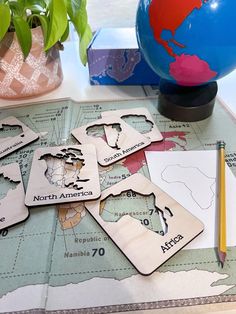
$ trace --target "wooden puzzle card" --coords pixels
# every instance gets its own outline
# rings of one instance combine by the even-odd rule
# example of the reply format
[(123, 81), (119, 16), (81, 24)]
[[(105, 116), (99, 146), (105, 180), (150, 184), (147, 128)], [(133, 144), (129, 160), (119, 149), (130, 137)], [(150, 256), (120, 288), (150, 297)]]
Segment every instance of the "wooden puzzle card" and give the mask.
[[(0, 121), (0, 158), (1, 158), (30, 143), (36, 140), (39, 136), (29, 128), (23, 123), (16, 118), (12, 116), (10, 116)], [(12, 129), (10, 133), (14, 133), (14, 134), (13, 136), (5, 135), (7, 136), (4, 135), (5, 131), (5, 129), (11, 127), (11, 130)], [(15, 133), (18, 129), (18, 132), (15, 134)]]
[[(113, 115), (117, 116), (122, 119), (126, 119), (132, 118), (132, 125), (134, 125), (135, 129), (139, 130), (139, 125), (142, 125), (142, 129), (145, 130), (141, 133), (152, 141), (150, 142), (162, 141), (163, 137), (153, 119), (150, 113), (147, 108), (143, 107), (137, 107), (139, 108), (134, 108), (119, 110), (106, 111), (101, 113), (102, 118), (103, 117), (107, 117), (111, 115)], [(105, 126), (104, 128), (106, 133), (107, 141), (109, 145), (112, 145), (112, 141), (114, 137), (112, 132), (116, 131), (110, 126)]]
[(13, 163), (8, 165), (0, 167), (0, 230), (25, 220), (29, 214), (28, 210), (24, 203), (25, 195), (20, 169), (19, 165), (17, 163)]
[[(135, 152), (149, 145), (151, 141), (131, 127), (118, 117), (114, 116), (111, 116), (99, 119), (76, 129), (72, 130), (72, 135), (81, 143), (91, 143), (96, 146), (98, 161), (101, 166), (107, 166), (118, 161)], [(90, 130), (91, 130), (95, 127), (102, 127), (107, 126), (112, 126), (115, 130), (113, 136), (112, 145), (108, 144), (103, 137), (98, 134), (90, 134)]]
[[(146, 275), (150, 274), (172, 256), (202, 232), (204, 227), (201, 221), (194, 216), (167, 194), (145, 177), (137, 173), (103, 191), (100, 199), (96, 201), (86, 202), (85, 206), (90, 213), (141, 274)], [(154, 210), (147, 209), (146, 200), (143, 203), (137, 198), (141, 196), (146, 197), (153, 197)], [(154, 218), (158, 219), (157, 227), (154, 227), (155, 223), (153, 219), (152, 226), (154, 230), (147, 228), (150, 225), (148, 217), (153, 214)], [(131, 205), (127, 205), (127, 200), (123, 199), (123, 193), (126, 193), (132, 201)], [(137, 212), (144, 216), (142, 220), (134, 218)], [(148, 218), (144, 218), (145, 210)]]
[(100, 196), (100, 188), (97, 159), (95, 147), (92, 145), (73, 145), (69, 146), (65, 146), (42, 148), (37, 149), (34, 154), (27, 190), (25, 202), (28, 206), (42, 205), (51, 204), (73, 202), (96, 199)]

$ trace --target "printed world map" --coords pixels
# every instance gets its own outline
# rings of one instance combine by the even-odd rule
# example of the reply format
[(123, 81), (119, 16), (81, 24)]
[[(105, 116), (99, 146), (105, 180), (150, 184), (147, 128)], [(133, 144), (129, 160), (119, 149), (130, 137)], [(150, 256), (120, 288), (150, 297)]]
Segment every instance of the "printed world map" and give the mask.
[[(0, 261), (0, 311), (10, 312), (13, 306), (18, 310), (22, 310), (22, 299), (26, 309), (39, 308), (55, 311), (64, 309), (79, 308), (84, 314), (86, 307), (91, 313), (91, 307), (104, 306), (120, 306), (144, 303), (147, 308), (149, 303), (164, 300), (193, 298), (209, 296), (225, 297), (236, 293), (235, 256), (235, 247), (229, 249), (227, 266), (222, 271), (218, 266), (214, 249), (184, 250), (178, 253), (155, 272), (151, 277), (145, 278), (140, 275), (88, 213), (84, 209), (83, 204), (65, 204), (58, 206), (44, 206), (31, 208), (29, 219), (23, 223), (0, 233), (0, 249), (2, 253)], [(0, 119), (12, 115), (18, 117), (38, 133), (42, 132), (44, 136), (37, 141), (4, 159), (4, 163), (19, 161), (25, 186), (27, 186), (28, 176), (34, 150), (38, 147), (58, 146), (66, 143), (70, 145), (77, 143), (70, 135), (70, 130), (99, 118), (102, 111), (113, 110), (117, 107), (125, 109), (145, 106), (150, 112), (163, 135), (164, 141), (160, 143), (154, 143), (145, 149), (158, 151), (169, 150), (190, 150), (213, 149), (218, 138), (224, 137), (227, 142), (227, 159), (231, 164), (231, 169), (235, 173), (236, 166), (233, 161), (236, 156), (236, 138), (229, 135), (235, 133), (235, 122), (223, 108), (218, 104), (210, 121), (204, 121), (196, 123), (182, 123), (170, 121), (160, 116), (156, 109), (156, 100), (149, 99), (100, 104), (75, 104), (70, 101), (55, 102), (47, 105), (40, 104), (36, 106), (16, 108), (0, 111)], [(104, 189), (129, 176), (136, 172), (149, 176), (143, 150), (109, 167), (99, 169), (101, 187)], [(151, 215), (155, 209), (151, 206), (142, 207), (136, 211), (132, 210), (129, 214), (134, 214), (136, 219), (142, 219), (144, 224), (149, 222), (148, 228), (158, 229), (158, 223)], [(168, 288), (170, 280), (183, 288), (170, 292)], [(124, 195), (124, 202), (130, 203), (130, 195)], [(82, 298), (74, 298), (74, 293), (85, 296)], [(93, 298), (87, 293), (93, 289)], [(20, 300), (18, 305), (10, 300)], [(196, 286), (196, 278), (200, 284)]]

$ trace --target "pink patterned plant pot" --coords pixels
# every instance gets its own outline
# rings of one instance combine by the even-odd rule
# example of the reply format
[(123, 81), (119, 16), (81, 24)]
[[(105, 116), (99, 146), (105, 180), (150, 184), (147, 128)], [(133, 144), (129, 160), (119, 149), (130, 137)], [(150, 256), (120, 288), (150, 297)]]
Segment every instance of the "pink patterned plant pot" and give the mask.
[(48, 92), (56, 88), (61, 84), (63, 77), (59, 52), (56, 47), (51, 48), (46, 54), (44, 51), (44, 42), (41, 27), (32, 29), (32, 47), (28, 56), (24, 62), (23, 55), (16, 37), (15, 33), (7, 33), (3, 40), (0, 43), (0, 98), (11, 99), (30, 97), (37, 96)]

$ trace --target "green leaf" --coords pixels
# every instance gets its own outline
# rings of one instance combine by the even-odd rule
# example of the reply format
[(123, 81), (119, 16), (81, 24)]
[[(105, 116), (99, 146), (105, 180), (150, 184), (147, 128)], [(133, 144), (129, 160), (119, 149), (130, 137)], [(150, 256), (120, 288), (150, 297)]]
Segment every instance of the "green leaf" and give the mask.
[(65, 31), (60, 40), (62, 42), (66, 41), (67, 37), (68, 39), (70, 29), (69, 26), (69, 22), (67, 22), (67, 26)]
[(86, 7), (87, 1), (85, 0), (66, 0), (67, 7), (67, 11), (71, 21), (73, 24), (79, 36), (82, 36), (85, 31), (86, 31), (87, 27), (87, 14)]
[(47, 17), (42, 15), (37, 15), (37, 16), (40, 21), (43, 33), (44, 38), (44, 42), (46, 42), (47, 35), (48, 31), (48, 28), (49, 22)]
[(92, 33), (91, 29), (89, 25), (87, 25), (86, 30), (84, 32), (83, 36), (80, 37), (80, 42), (79, 46), (80, 56), (81, 62), (84, 64), (82, 65), (86, 65), (87, 61), (87, 48), (90, 42), (92, 37)]
[(43, 15), (37, 14), (32, 14), (29, 19), (29, 21), (33, 19), (38, 19), (41, 26), (44, 38), (44, 43), (45, 43), (47, 36), (49, 21), (47, 17)]
[(0, 40), (2, 40), (6, 33), (10, 25), (11, 17), (10, 9), (8, 5), (4, 4), (0, 4)]
[(28, 24), (27, 23), (23, 18), (19, 16), (15, 16), (14, 18), (13, 16), (13, 22), (15, 29), (17, 38), (23, 53), (24, 57), (24, 59), (26, 59), (30, 51), (32, 44), (32, 38), (31, 31)]
[(9, 4), (10, 8), (13, 13), (13, 15), (16, 15), (21, 16), (23, 13), (23, 9), (20, 4), (19, 2), (15, 1), (10, 1)]
[(26, 9), (29, 9), (33, 14), (36, 13), (40, 13), (44, 10), (43, 9), (41, 6), (37, 5), (30, 5), (32, 6), (27, 6)]
[(66, 29), (67, 25), (67, 12), (64, 0), (51, 0), (49, 7), (49, 27), (48, 32), (45, 49), (46, 51), (52, 47), (56, 42), (60, 40), (60, 39), (63, 35)]
[(88, 24), (88, 21), (86, 7), (87, 1), (85, 0), (66, 0), (67, 7), (67, 11), (71, 21), (75, 28), (79, 36), (80, 40), (80, 57), (83, 64), (85, 65), (87, 61), (87, 48), (89, 43), (90, 43), (92, 36), (92, 32)]
[(27, 8), (34, 7), (34, 6), (38, 6), (42, 8), (46, 8), (46, 4), (44, 0), (26, 0), (25, 5)]

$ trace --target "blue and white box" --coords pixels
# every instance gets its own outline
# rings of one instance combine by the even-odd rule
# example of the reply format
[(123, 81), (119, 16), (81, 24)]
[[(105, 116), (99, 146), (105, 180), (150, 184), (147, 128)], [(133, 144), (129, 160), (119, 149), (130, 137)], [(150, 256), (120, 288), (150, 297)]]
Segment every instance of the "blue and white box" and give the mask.
[(144, 59), (138, 47), (135, 31), (135, 28), (102, 28), (95, 34), (88, 48), (87, 55), (88, 53), (88, 62), (90, 78), (90, 83), (93, 85), (159, 85), (159, 77), (149, 66)]

